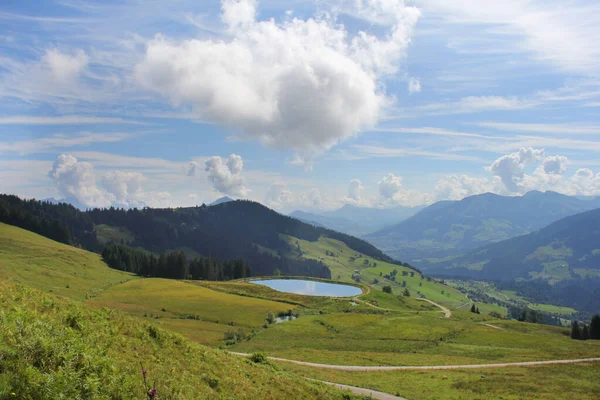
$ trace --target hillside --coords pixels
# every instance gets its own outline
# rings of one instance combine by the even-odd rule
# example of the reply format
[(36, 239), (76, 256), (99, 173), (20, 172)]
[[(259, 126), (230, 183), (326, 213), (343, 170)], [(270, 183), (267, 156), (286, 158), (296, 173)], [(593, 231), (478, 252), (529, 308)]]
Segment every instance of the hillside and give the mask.
[(12, 226), (0, 223), (0, 280), (25, 284), (31, 287), (60, 295), (77, 299), (82, 299), (96, 295), (106, 289), (123, 282), (137, 278), (133, 275), (109, 268), (102, 260), (100, 255), (50, 240), (34, 233)]
[(362, 236), (379, 230), (385, 227), (396, 224), (417, 213), (423, 207), (397, 207), (389, 209), (383, 209), (360, 207), (347, 204), (337, 210), (318, 213), (310, 213), (302, 211), (295, 211), (288, 215), (300, 220), (340, 232), (355, 236)]
[(532, 232), (565, 217), (600, 207), (600, 199), (581, 199), (548, 191), (544, 193), (533, 191), (519, 197), (508, 197), (491, 194), (486, 194), (468, 197), (460, 201), (447, 201), (434, 204), (424, 209), (401, 223), (366, 236), (367, 240), (390, 255), (415, 264), (422, 269), (427, 270), (428, 262), (462, 254), (482, 246)]
[[(275, 369), (267, 364), (257, 364), (186, 340), (180, 336), (161, 329), (154, 321), (145, 322), (109, 309), (94, 309), (77, 302), (2, 282), (0, 286), (0, 297), (2, 301), (0, 335), (0, 398), (37, 399), (79, 398), (84, 399), (111, 398), (146, 398), (145, 387), (156, 385), (160, 399), (203, 398), (273, 399), (288, 398), (342, 399), (342, 393), (325, 385), (310, 381)], [(140, 364), (147, 370), (148, 386), (144, 386)]]
[(302, 240), (316, 241), (321, 237), (330, 237), (343, 242), (354, 250), (384, 261), (394, 261), (369, 243), (351, 236), (308, 224), (280, 214), (258, 203), (240, 200), (227, 202), (215, 205), (172, 209), (96, 209), (83, 212), (65, 204), (56, 205), (46, 202), (24, 201), (14, 196), (0, 196), (0, 220), (45, 234), (42, 228), (51, 223), (56, 225), (61, 237), (66, 237), (69, 243), (99, 253), (107, 242), (112, 241), (156, 253), (177, 250), (182, 250), (189, 258), (201, 256), (229, 260), (243, 258), (251, 267), (252, 275), (272, 275), (277, 268), (282, 275), (298, 275), (331, 278), (330, 270), (317, 260), (289, 257), (293, 245), (280, 237), (286, 235)]
[[(516, 279), (536, 280), (538, 297), (543, 293), (543, 299), (550, 302), (567, 301), (566, 305), (594, 311), (600, 311), (600, 259), (600, 209), (596, 209), (559, 220), (536, 232), (488, 245), (448, 262), (443, 262), (433, 265), (429, 270), (433, 273), (446, 276), (457, 276), (481, 279), (508, 281)], [(550, 285), (545, 287), (544, 282)]]

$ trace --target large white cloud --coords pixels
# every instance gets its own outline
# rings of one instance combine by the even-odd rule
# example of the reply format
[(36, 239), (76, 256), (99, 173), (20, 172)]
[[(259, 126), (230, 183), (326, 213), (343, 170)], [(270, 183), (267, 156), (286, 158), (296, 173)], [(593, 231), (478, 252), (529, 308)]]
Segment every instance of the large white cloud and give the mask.
[[(235, 154), (231, 154), (228, 159), (224, 159), (218, 156), (214, 156), (208, 159), (205, 164), (205, 170), (208, 174), (208, 179), (213, 185), (214, 189), (221, 193), (238, 196), (246, 196), (249, 190), (245, 187), (243, 178), (241, 175), (243, 168), (243, 162), (241, 157)], [(190, 163), (190, 172), (194, 169)]]
[(379, 194), (383, 199), (388, 200), (393, 199), (402, 189), (402, 177), (394, 175), (395, 174), (391, 173), (382, 178), (378, 183)]
[(96, 184), (96, 178), (92, 164), (85, 162), (79, 162), (74, 156), (61, 154), (54, 163), (49, 175), (54, 180), (58, 190), (67, 200), (75, 202), (78, 206), (91, 207), (106, 207), (111, 205), (113, 199), (108, 193), (99, 189)]
[(502, 156), (492, 163), (486, 170), (499, 177), (510, 192), (522, 192), (524, 188), (523, 182), (526, 166), (535, 164), (542, 160), (544, 156), (544, 150), (531, 148), (521, 148), (519, 151)]
[(165, 96), (175, 105), (191, 105), (200, 117), (231, 129), (270, 146), (293, 149), (306, 156), (314, 155), (376, 124), (387, 100), (382, 83), (387, 75), (395, 73), (410, 41), (411, 34), (419, 15), (415, 8), (405, 6), (403, 0), (357, 2), (356, 13), (383, 17), (390, 25), (386, 37), (378, 37), (362, 32), (352, 36), (343, 26), (332, 19), (320, 17), (303, 20), (295, 18), (278, 23), (274, 20), (256, 21), (256, 0), (222, 0), (222, 18), (232, 36), (226, 40), (198, 40), (171, 41), (159, 35), (148, 42), (145, 56), (135, 69), (136, 80), (141, 86)]
[(347, 203), (358, 205), (362, 203), (362, 193), (364, 189), (365, 189), (360, 180), (354, 179), (349, 182), (347, 197), (343, 200)]
[(565, 173), (567, 168), (568, 161), (567, 157), (561, 156), (550, 156), (545, 158), (542, 164), (542, 168), (546, 174), (561, 175)]
[(100, 208), (114, 206), (127, 208), (148, 206), (155, 207), (164, 207), (169, 206), (170, 192), (149, 192), (143, 190), (142, 183), (147, 180), (143, 175), (137, 172), (112, 171), (105, 174), (101, 177), (99, 186), (93, 166), (87, 162), (79, 161), (71, 155), (61, 154), (56, 160), (48, 174), (53, 179), (60, 194), (68, 201), (82, 208)]

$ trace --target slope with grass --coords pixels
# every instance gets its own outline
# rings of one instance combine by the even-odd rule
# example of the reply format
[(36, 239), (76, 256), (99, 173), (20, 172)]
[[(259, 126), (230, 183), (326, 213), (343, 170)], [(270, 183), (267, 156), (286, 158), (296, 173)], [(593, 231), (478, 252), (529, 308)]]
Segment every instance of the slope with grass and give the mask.
[(18, 285), (0, 283), (0, 375), (0, 398), (37, 399), (79, 398), (84, 399), (109, 398), (117, 399), (145, 397), (145, 388), (140, 370), (140, 361), (148, 373), (148, 385), (156, 385), (160, 399), (206, 398), (215, 399), (269, 399), (292, 398), (321, 399), (342, 399), (343, 393), (321, 383), (313, 382), (279, 370), (268, 363), (257, 364), (188, 341), (180, 336), (159, 328), (154, 324), (126, 316), (115, 310), (91, 308), (73, 300), (63, 299)]
[(97, 297), (86, 301), (90, 306), (107, 307), (121, 310), (135, 316), (148, 318), (190, 338), (208, 344), (217, 345), (222, 341), (224, 332), (240, 329), (247, 332), (262, 326), (269, 312), (276, 314), (296, 308), (292, 305), (274, 301), (235, 295), (180, 281), (154, 278), (147, 278), (125, 283), (106, 290)]
[[(281, 235), (290, 244), (291, 252), (287, 257), (299, 257), (320, 261), (331, 270), (332, 279), (351, 282), (358, 277), (363, 284), (373, 286), (374, 290), (380, 290), (383, 285), (391, 285), (394, 294), (401, 295), (406, 287), (413, 297), (423, 296), (433, 301), (452, 307), (457, 307), (465, 303), (464, 295), (454, 288), (426, 278), (416, 271), (408, 267), (387, 262), (354, 250), (341, 241), (332, 238), (322, 237), (315, 241), (300, 240), (294, 237)], [(394, 270), (398, 271), (394, 280), (386, 279), (386, 275), (391, 275)], [(402, 283), (407, 282), (405, 287)]]
[(104, 290), (114, 285), (137, 278), (133, 275), (111, 269), (102, 261), (100, 256), (74, 247), (59, 243), (25, 230), (12, 226), (0, 223), (0, 279), (23, 283), (29, 286), (60, 295), (78, 299), (96, 296)]

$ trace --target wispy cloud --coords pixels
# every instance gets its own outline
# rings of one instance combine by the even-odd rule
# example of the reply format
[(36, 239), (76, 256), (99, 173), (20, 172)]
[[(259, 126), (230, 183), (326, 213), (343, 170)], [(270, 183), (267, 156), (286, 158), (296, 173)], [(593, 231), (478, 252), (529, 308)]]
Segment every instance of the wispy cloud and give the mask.
[(72, 135), (68, 136), (63, 134), (56, 134), (50, 137), (44, 138), (12, 142), (0, 142), (0, 153), (16, 153), (20, 155), (58, 151), (74, 147), (87, 146), (96, 143), (110, 143), (123, 141), (136, 135), (129, 133), (91, 133), (86, 132), (74, 136)]
[(115, 117), (98, 117), (90, 116), (68, 115), (62, 116), (51, 116), (47, 117), (35, 116), (0, 116), (0, 125), (79, 125), (102, 124), (122, 124), (145, 125), (151, 125), (147, 122), (131, 120)]

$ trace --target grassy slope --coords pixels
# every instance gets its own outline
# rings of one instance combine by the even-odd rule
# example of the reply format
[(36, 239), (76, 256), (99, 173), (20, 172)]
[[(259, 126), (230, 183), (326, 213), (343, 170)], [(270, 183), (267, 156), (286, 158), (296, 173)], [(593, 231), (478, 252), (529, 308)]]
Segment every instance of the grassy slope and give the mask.
[(262, 326), (269, 311), (276, 313), (296, 308), (292, 305), (273, 301), (241, 296), (212, 290), (207, 288), (180, 281), (150, 278), (152, 279), (141, 279), (116, 286), (105, 291), (97, 297), (88, 301), (90, 305), (115, 308), (136, 316), (154, 318), (161, 324), (192, 339), (205, 343), (218, 345), (225, 331), (241, 328), (247, 331)]
[(5, 280), (11, 280), (63, 296), (79, 299), (95, 296), (104, 290), (119, 283), (135, 279), (133, 275), (111, 269), (104, 264), (99, 255), (59, 243), (22, 229), (0, 223), (0, 279)]
[[(320, 260), (331, 269), (333, 279), (351, 282), (355, 270), (359, 270), (361, 275), (361, 283), (370, 284), (377, 278), (380, 283), (374, 287), (380, 288), (384, 285), (391, 285), (395, 293), (400, 294), (405, 289), (401, 287), (402, 281), (406, 281), (410, 292), (414, 296), (418, 296), (418, 291), (428, 299), (454, 307), (458, 307), (466, 302), (464, 295), (457, 290), (448, 286), (421, 279), (419, 273), (415, 273), (413, 277), (409, 276), (402, 276), (402, 271), (413, 272), (413, 270), (373, 259), (351, 249), (342, 242), (334, 239), (322, 237), (316, 242), (309, 242), (287, 236), (288, 241), (292, 244), (299, 243), (304, 258)], [(399, 271), (395, 282), (385, 280), (381, 275), (390, 274), (395, 268)], [(326, 251), (334, 252), (335, 256), (327, 256)], [(350, 261), (358, 255), (360, 257)], [(365, 264), (366, 259), (370, 264)], [(377, 267), (372, 267), (375, 262)]]
[(148, 372), (149, 383), (156, 382), (160, 399), (269, 399), (294, 398), (319, 399), (341, 399), (343, 394), (328, 387), (276, 370), (271, 366), (253, 364), (234, 356), (186, 341), (180, 336), (160, 329), (153, 325), (108, 309), (98, 310), (75, 301), (41, 293), (22, 286), (0, 283), (0, 379), (0, 399), (41, 399), (75, 398), (88, 399), (105, 398), (122, 399), (145, 398), (139, 363), (143, 362)]
[(363, 387), (385, 392), (401, 395), (412, 400), (427, 400), (431, 399), (464, 400), (498, 399), (511, 400), (534, 400), (543, 399), (562, 400), (566, 398), (575, 398), (585, 400), (594, 400), (600, 398), (600, 383), (597, 378), (600, 374), (600, 363), (503, 368), (499, 369), (431, 371), (354, 372), (336, 371), (304, 367), (287, 363), (278, 363), (282, 368), (309, 377)]

